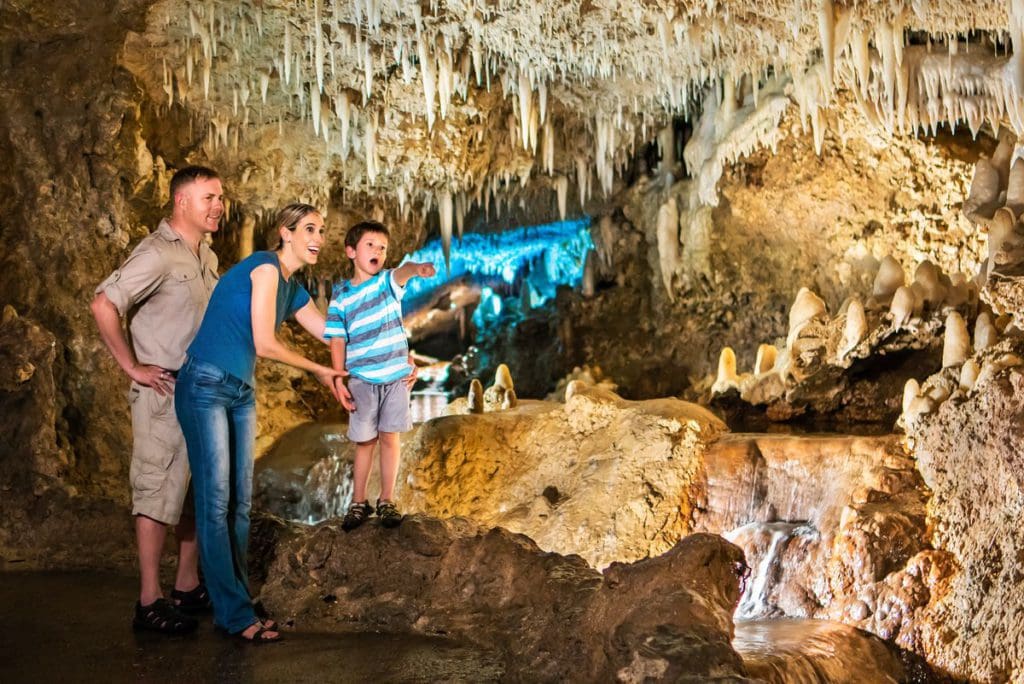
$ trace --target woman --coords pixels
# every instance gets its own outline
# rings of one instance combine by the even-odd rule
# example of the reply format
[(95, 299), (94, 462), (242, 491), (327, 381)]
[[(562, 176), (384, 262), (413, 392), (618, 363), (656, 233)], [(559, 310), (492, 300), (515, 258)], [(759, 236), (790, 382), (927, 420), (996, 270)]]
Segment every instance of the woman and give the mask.
[(256, 252), (233, 267), (221, 279), (211, 297), (206, 313), (178, 376), (175, 389), (175, 408), (186, 439), (194, 489), (198, 544), (205, 581), (214, 606), (215, 624), (229, 633), (252, 642), (278, 641), (281, 637), (272, 621), (259, 621), (248, 590), (247, 555), (255, 431), (254, 369), (256, 357), (273, 359), (314, 373), (337, 396), (334, 379), (342, 373), (310, 360), (281, 344), (275, 333), (285, 319), (293, 316), (309, 333), (322, 340), (326, 322), (294, 275), (304, 266), (315, 263), (325, 238), (323, 219), (313, 205), (292, 203), (280, 211), (276, 220), (280, 241), (275, 251)]

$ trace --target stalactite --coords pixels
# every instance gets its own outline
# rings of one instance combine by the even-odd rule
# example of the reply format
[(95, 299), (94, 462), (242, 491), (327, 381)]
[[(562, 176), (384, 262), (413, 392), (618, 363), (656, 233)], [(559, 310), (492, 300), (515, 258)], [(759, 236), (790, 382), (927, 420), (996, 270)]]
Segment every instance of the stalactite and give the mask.
[(450, 254), (453, 224), (453, 204), (451, 192), (445, 188), (438, 193), (438, 206), (442, 246), (445, 260), (446, 272), (450, 272)]

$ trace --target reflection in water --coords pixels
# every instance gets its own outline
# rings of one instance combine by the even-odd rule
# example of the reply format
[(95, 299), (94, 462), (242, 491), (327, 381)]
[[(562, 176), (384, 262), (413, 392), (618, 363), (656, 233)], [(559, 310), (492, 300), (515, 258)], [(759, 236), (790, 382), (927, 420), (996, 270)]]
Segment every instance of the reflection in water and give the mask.
[(907, 681), (904, 668), (896, 656), (882, 640), (866, 632), (842, 624), (824, 621), (800, 619), (779, 619), (775, 620), (737, 622), (733, 646), (742, 656), (750, 677), (778, 684), (808, 684), (854, 682), (869, 684)]
[(442, 415), (449, 402), (447, 393), (436, 390), (425, 390), (423, 391), (416, 391), (411, 393), (411, 408), (412, 420), (414, 424), (422, 423)]

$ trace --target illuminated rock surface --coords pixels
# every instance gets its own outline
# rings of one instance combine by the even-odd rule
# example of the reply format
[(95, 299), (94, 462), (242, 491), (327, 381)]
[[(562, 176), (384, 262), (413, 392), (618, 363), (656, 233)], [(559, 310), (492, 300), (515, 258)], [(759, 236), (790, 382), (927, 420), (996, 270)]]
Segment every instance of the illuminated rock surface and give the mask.
[(717, 536), (691, 535), (663, 555), (631, 564), (616, 564), (599, 574), (578, 557), (544, 553), (525, 537), (460, 519), (444, 521), (413, 515), (392, 531), (373, 522), (347, 534), (334, 522), (293, 534), (281, 529), (262, 594), (270, 609), (302, 630), (357, 631), (370, 630), (448, 636), (500, 652), (512, 677), (533, 680), (600, 681), (743, 676), (743, 663), (730, 645), (733, 630), (731, 611), (739, 595), (740, 551)]
[(615, 561), (631, 561), (665, 552), (688, 532), (696, 479), (705, 447), (725, 426), (702, 407), (672, 399), (630, 403), (601, 388), (584, 387), (565, 403), (524, 401), (515, 409), (472, 415), (449, 416), (426, 423), (407, 447), (401, 496), (407, 506), (440, 517), (461, 516), (528, 535), (543, 549), (580, 555), (598, 568)]

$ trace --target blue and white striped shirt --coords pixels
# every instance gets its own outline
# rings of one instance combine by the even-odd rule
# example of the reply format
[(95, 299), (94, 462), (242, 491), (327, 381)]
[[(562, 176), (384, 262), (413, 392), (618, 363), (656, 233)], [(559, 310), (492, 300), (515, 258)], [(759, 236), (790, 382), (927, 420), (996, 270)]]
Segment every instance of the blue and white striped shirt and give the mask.
[(334, 289), (329, 307), (324, 334), (325, 338), (342, 337), (346, 342), (346, 369), (352, 375), (370, 383), (385, 384), (407, 376), (410, 371), (408, 363), (408, 344), (402, 322), (400, 300), (406, 291), (395, 282), (394, 269), (387, 269), (357, 286), (346, 280)]

